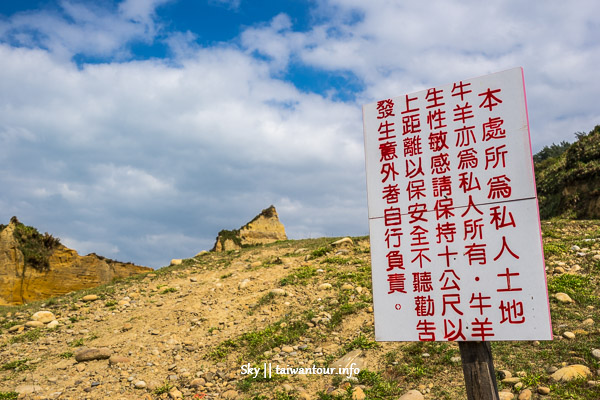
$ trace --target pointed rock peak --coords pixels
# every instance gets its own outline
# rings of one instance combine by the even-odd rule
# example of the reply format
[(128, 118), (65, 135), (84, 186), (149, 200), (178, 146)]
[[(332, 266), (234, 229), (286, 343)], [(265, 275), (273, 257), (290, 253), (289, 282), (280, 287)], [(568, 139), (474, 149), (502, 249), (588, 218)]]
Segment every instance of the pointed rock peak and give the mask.
[(247, 246), (271, 243), (281, 240), (287, 240), (284, 226), (279, 220), (277, 212), (275, 207), (272, 205), (265, 209), (249, 222), (237, 230), (222, 230), (217, 237), (213, 251), (222, 251), (235, 250)]

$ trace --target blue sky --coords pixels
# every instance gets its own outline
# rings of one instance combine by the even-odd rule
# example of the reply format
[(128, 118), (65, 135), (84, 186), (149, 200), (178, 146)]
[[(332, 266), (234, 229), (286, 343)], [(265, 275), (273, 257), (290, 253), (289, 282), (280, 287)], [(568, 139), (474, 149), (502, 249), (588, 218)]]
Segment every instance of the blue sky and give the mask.
[(368, 234), (361, 104), (518, 66), (524, 67), (534, 152), (554, 142), (573, 141), (575, 132), (587, 132), (599, 123), (600, 63), (600, 4), (593, 0), (528, 2), (512, 1), (479, 2), (475, 1), (297, 0), (278, 1), (218, 0), (24, 0), (0, 3), (0, 222), (6, 223), (14, 214), (27, 224), (60, 237), (64, 243), (84, 254), (94, 252), (116, 259), (157, 267), (212, 247), (218, 230), (238, 228), (267, 206), (275, 204), (290, 238), (351, 235)]

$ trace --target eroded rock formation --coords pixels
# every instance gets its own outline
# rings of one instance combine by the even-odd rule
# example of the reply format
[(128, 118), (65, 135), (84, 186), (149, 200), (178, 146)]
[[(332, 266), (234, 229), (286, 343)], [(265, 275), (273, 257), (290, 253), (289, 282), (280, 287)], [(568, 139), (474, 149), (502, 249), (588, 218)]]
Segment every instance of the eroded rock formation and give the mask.
[[(74, 250), (67, 248), (50, 235), (40, 235), (33, 227), (26, 227), (13, 217), (9, 225), (5, 226), (0, 233), (0, 305), (14, 305), (61, 295), (77, 290), (95, 287), (109, 282), (116, 278), (122, 278), (145, 272), (153, 271), (151, 268), (139, 266), (129, 263), (123, 263), (107, 259), (93, 253), (82, 257)], [(41, 243), (37, 247), (26, 241), (34, 239)], [(23, 235), (29, 235), (24, 240)]]
[(270, 206), (269, 208), (265, 209), (251, 221), (237, 230), (223, 230), (219, 232), (213, 251), (226, 251), (238, 249), (244, 246), (272, 243), (281, 240), (287, 240), (284, 226), (279, 220), (277, 212), (274, 206)]

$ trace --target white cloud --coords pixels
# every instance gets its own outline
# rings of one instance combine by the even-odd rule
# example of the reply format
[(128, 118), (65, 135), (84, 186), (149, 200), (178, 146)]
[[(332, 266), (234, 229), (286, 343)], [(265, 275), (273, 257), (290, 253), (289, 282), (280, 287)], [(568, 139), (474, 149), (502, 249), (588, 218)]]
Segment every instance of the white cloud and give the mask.
[[(28, 224), (43, 225), (56, 236), (65, 235), (74, 246), (152, 266), (166, 265), (171, 258), (187, 257), (212, 246), (218, 230), (238, 228), (267, 206), (275, 203), (290, 238), (367, 234), (362, 128), (360, 103), (521, 65), (525, 68), (534, 147), (570, 138), (571, 132), (591, 130), (600, 119), (595, 97), (600, 90), (597, 68), (600, 63), (599, 25), (593, 21), (600, 7), (592, 1), (568, 7), (555, 1), (523, 5), (515, 1), (488, 3), (331, 0), (317, 3), (315, 23), (304, 32), (295, 30), (290, 17), (282, 14), (245, 30), (236, 42), (201, 48), (192, 32), (164, 32), (175, 59), (128, 61), (129, 42), (155, 40), (160, 28), (154, 11), (163, 1), (128, 0), (112, 10), (95, 8), (88, 3), (64, 1), (61, 12), (42, 11), (17, 15), (0, 23), (0, 158), (4, 166), (0, 174), (0, 217), (6, 221), (15, 214)], [(282, 78), (291, 67), (300, 65), (337, 74), (351, 74), (365, 86), (357, 101), (332, 101), (333, 95), (303, 92)], [(75, 65), (71, 59), (73, 54), (110, 57), (112, 63)]]

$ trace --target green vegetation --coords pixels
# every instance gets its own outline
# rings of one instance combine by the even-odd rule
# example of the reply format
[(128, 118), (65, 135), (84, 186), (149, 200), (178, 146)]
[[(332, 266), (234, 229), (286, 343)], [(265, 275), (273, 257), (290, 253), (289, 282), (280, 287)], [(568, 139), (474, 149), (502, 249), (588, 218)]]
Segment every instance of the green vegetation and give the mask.
[(18, 372), (31, 369), (31, 366), (27, 364), (28, 359), (24, 359), (20, 360), (17, 360), (4, 364), (0, 366), (0, 370), (11, 370), (17, 372)]
[(164, 382), (166, 383), (162, 386), (158, 387), (154, 390), (154, 394), (159, 395), (165, 394), (169, 392), (173, 387), (169, 382)]
[(18, 393), (14, 392), (0, 392), (0, 400), (14, 400), (18, 399)]
[(33, 342), (37, 341), (42, 335), (42, 331), (38, 328), (26, 332), (20, 335), (14, 336), (9, 340), (10, 343), (14, 343)]
[(311, 278), (317, 275), (317, 271), (314, 267), (307, 265), (308, 266), (303, 266), (294, 272), (283, 278), (279, 282), (279, 286), (294, 285), (305, 285), (309, 282), (310, 278)]
[(595, 201), (600, 194), (600, 125), (598, 125), (588, 133), (576, 133), (577, 141), (570, 145), (564, 141), (558, 145), (547, 146), (534, 156), (536, 180), (541, 218), (562, 217), (587, 218), (600, 218), (600, 208)]
[(14, 237), (18, 244), (20, 250), (24, 257), (25, 265), (29, 266), (41, 272), (46, 271), (50, 268), (49, 259), (54, 250), (60, 245), (60, 240), (47, 233), (41, 234), (33, 227), (20, 223), (16, 217), (12, 217), (10, 222), (15, 223)]

